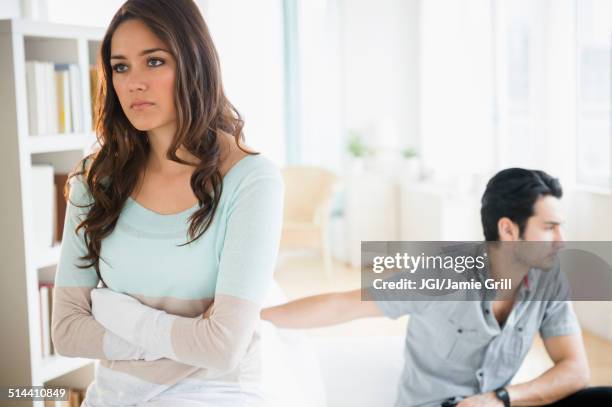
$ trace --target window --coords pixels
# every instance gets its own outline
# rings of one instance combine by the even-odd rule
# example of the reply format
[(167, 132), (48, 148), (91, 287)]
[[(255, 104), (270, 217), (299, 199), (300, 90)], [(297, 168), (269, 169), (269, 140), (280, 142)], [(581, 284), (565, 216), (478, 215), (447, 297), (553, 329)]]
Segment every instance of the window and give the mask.
[(542, 95), (536, 84), (542, 81), (538, 76), (543, 63), (543, 56), (540, 50), (541, 44), (538, 40), (542, 32), (537, 28), (542, 26), (542, 11), (537, 3), (530, 0), (496, 1), (496, 18), (495, 22), (496, 38), (495, 42), (496, 54), (496, 83), (497, 87), (496, 104), (497, 108), (498, 164), (501, 168), (514, 166), (534, 168), (542, 165), (542, 151), (546, 150), (539, 145), (543, 140), (543, 133), (536, 118), (541, 113)]
[(576, 5), (578, 84), (577, 95), (577, 181), (581, 184), (604, 188), (608, 191), (612, 186), (612, 173), (611, 146), (612, 133), (611, 120), (612, 110), (611, 97), (612, 89), (611, 85), (612, 33), (612, 0), (577, 0)]

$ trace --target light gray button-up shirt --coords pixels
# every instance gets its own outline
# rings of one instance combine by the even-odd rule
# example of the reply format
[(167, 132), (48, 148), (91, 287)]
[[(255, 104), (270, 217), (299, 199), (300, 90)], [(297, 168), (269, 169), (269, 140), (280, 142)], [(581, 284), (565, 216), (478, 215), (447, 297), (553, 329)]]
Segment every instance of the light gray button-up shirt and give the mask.
[[(492, 301), (399, 301), (388, 291), (369, 288), (370, 294), (385, 315), (394, 319), (406, 314), (411, 315), (406, 334), (405, 351), (405, 364), (395, 407), (420, 406), (439, 406), (448, 398), (488, 392), (509, 384), (522, 363), (538, 330), (543, 339), (554, 336), (576, 334), (581, 331), (570, 301), (550, 300), (540, 300), (544, 298), (568, 298), (567, 288), (561, 281), (558, 271), (543, 272), (532, 268), (519, 287), (515, 304), (504, 325), (500, 327), (493, 314)], [(541, 290), (549, 290), (546, 295)]]

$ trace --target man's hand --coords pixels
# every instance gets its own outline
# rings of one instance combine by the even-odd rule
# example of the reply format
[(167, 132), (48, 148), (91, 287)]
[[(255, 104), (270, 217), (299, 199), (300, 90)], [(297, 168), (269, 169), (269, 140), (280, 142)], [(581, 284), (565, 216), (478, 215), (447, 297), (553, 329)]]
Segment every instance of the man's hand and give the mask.
[(461, 401), (456, 407), (503, 407), (504, 405), (502, 401), (497, 398), (493, 392), (489, 392), (487, 393), (475, 395)]

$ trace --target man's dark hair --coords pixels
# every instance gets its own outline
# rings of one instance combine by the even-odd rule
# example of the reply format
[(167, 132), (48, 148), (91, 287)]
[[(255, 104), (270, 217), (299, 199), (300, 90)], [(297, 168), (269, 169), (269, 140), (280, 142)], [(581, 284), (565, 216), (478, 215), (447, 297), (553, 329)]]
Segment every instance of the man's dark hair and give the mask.
[(519, 226), (520, 237), (522, 237), (529, 217), (533, 216), (533, 206), (539, 197), (551, 195), (557, 198), (562, 198), (562, 188), (558, 179), (552, 177), (543, 171), (518, 168), (510, 168), (498, 172), (494, 177), (490, 179), (481, 200), (481, 218), (486, 242), (499, 240), (498, 228), (497, 224), (500, 218), (507, 217)]

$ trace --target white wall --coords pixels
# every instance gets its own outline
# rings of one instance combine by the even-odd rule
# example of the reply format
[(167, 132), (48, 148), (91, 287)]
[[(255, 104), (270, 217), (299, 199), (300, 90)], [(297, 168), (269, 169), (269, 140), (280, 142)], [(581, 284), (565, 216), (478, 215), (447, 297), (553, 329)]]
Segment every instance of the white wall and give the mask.
[[(20, 4), (29, 4), (38, 5), (38, 9), (46, 10), (47, 16), (42, 19), (54, 22), (79, 25), (105, 27), (109, 24), (113, 16), (125, 0), (58, 0), (2, 0), (0, 3), (0, 18), (5, 18), (4, 15), (8, 13), (17, 13), (9, 16), (18, 16)], [(194, 0), (201, 10), (205, 9), (209, 0)]]
[(48, 20), (54, 22), (79, 25), (105, 27), (109, 24), (113, 16), (119, 8), (125, 1), (121, 0), (87, 1), (79, 0), (38, 0), (47, 2)]
[(283, 103), (283, 74), (282, 5), (280, 0), (209, 0), (204, 3), (205, 17), (220, 57), (224, 87), (228, 97), (245, 119), (245, 135), (247, 144), (266, 155), (280, 165), (284, 164), (285, 158)]
[(419, 116), (419, 20), (420, 0), (341, 0), (340, 5), (342, 38), (341, 43), (343, 60), (342, 77), (345, 129), (374, 130), (381, 122), (392, 123), (387, 127), (396, 127), (400, 146), (419, 146)]
[(425, 164), (442, 177), (450, 175), (467, 177), (473, 173), (486, 173), (492, 168), (494, 160), (493, 98), (492, 27), (491, 3), (487, 0), (427, 0), (422, 2), (421, 19), (421, 125), (423, 145), (423, 157)]
[(344, 135), (342, 115), (342, 81), (343, 73), (341, 41), (341, 10), (337, 1), (298, 1), (298, 10), (297, 38), (298, 44), (298, 76), (300, 80), (300, 122), (299, 159), (301, 163), (323, 167), (335, 171), (341, 170), (344, 147)]
[(0, 19), (6, 19), (10, 18), (19, 17), (21, 14), (20, 4), (20, 0), (2, 0), (0, 3)]
[(612, 241), (612, 196), (584, 191), (575, 190), (570, 192), (573, 204), (568, 215), (572, 218), (572, 223), (574, 223), (575, 235), (575, 240), (596, 241), (601, 240)]
[(298, 23), (300, 98), (300, 138), (299, 142), (300, 160), (304, 164), (321, 166), (341, 173), (346, 167), (347, 130), (356, 130), (362, 133), (366, 142), (377, 148), (386, 143), (398, 153), (402, 147), (419, 145), (418, 125), (418, 42), (419, 0), (327, 0), (327, 1), (298, 1)]
[[(568, 199), (568, 206), (567, 213), (569, 229), (568, 239), (582, 241), (612, 241), (612, 196), (575, 189), (569, 189), (564, 199)], [(582, 326), (590, 331), (612, 340), (612, 301), (604, 302), (576, 302), (575, 309)], [(612, 298), (611, 292), (609, 298)]]

